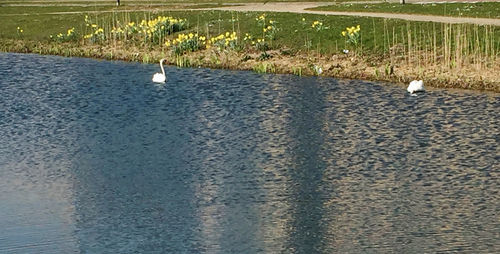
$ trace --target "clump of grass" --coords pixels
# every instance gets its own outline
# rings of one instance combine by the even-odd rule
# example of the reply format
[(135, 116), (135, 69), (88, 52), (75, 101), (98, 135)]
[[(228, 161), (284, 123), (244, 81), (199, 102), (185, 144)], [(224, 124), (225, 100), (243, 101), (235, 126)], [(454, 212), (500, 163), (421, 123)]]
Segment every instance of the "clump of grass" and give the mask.
[(292, 72), (293, 74), (298, 76), (302, 76), (302, 67), (292, 67)]
[(257, 73), (274, 73), (276, 72), (276, 68), (274, 64), (265, 62), (262, 62), (258, 63), (253, 67), (253, 71)]

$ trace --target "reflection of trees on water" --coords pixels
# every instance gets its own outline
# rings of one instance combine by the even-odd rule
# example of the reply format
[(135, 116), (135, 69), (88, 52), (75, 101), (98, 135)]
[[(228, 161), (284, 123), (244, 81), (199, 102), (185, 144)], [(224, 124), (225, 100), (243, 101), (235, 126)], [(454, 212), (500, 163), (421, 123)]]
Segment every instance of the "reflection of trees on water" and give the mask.
[[(419, 104), (399, 98), (385, 104), (378, 96), (365, 98), (347, 91), (343, 93), (329, 94), (325, 100), (335, 102), (335, 106), (326, 108), (329, 121), (325, 127), (325, 150), (330, 152), (325, 156), (328, 169), (323, 180), (337, 189), (324, 204), (324, 209), (327, 213), (329, 234), (334, 236), (329, 244), (341, 252), (376, 249), (400, 252), (422, 252), (422, 246), (435, 250), (476, 250), (495, 245), (488, 242), (494, 239), (496, 225), (493, 202), (498, 202), (493, 190), (484, 187), (499, 186), (497, 177), (485, 177), (499, 174), (491, 167), (495, 164), (493, 155), (473, 153), (479, 139), (474, 134), (480, 133), (485, 142), (482, 147), (494, 147), (492, 138), (498, 131), (498, 119), (486, 125), (464, 126), (460, 123), (479, 122), (484, 113), (493, 114), (495, 105), (481, 104), (484, 108), (477, 108), (477, 112), (466, 113), (455, 107), (443, 107), (443, 103), (456, 104), (451, 97), (427, 101), (423, 97)], [(469, 165), (473, 164), (480, 165), (482, 169), (472, 169), (463, 165)]]
[(310, 77), (296, 85), (286, 87), (288, 94), (285, 101), (288, 106), (289, 120), (284, 130), (289, 139), (286, 152), (292, 164), (286, 169), (290, 179), (289, 199), (291, 204), (290, 212), (291, 216), (290, 224), (292, 232), (287, 243), (289, 249), (296, 253), (315, 253), (328, 251), (325, 240), (327, 231), (323, 222), (325, 214), (322, 203), (326, 193), (322, 182), (323, 174), (325, 170), (325, 160), (323, 156), (324, 140), (322, 128), (326, 121), (323, 109), (326, 105), (325, 95), (315, 82), (319, 81)]
[[(495, 248), (495, 222), (499, 173), (493, 168), (497, 153), (498, 114), (494, 111), (499, 102), (466, 106), (478, 109), (469, 115), (450, 105), (461, 104), (448, 97), (419, 96), (419, 104), (392, 90), (339, 90), (346, 85), (320, 79), (301, 79), (302, 84), (285, 84), (293, 77), (264, 76), (265, 84), (255, 84), (251, 78), (235, 82), (220, 80), (215, 87), (202, 84), (161, 94), (166, 97), (157, 102), (159, 110), (143, 116), (132, 105), (127, 115), (133, 119), (118, 128), (101, 129), (115, 112), (104, 108), (101, 122), (90, 121), (89, 130), (97, 130), (99, 143), (83, 141), (94, 154), (109, 153), (123, 160), (119, 163), (107, 158), (85, 158), (88, 164), (80, 167), (94, 169), (91, 174), (81, 170), (76, 185), (81, 193), (77, 198), (77, 211), (82, 242), (89, 249), (105, 246), (118, 249), (125, 241), (124, 250), (146, 249), (189, 250), (212, 252), (251, 252), (340, 253), (379, 250), (383, 252), (419, 252), (425, 245), (427, 250), (465, 250)], [(126, 133), (144, 133), (135, 139)], [(114, 170), (126, 164), (130, 171)], [(476, 127), (465, 122), (481, 122)], [(365, 96), (371, 93), (383, 96)]]
[(290, 110), (286, 100), (289, 95), (286, 87), (281, 84), (279, 78), (275, 77), (268, 77), (267, 84), (259, 93), (259, 99), (263, 105), (259, 105), (258, 118), (259, 131), (256, 140), (257, 148), (253, 156), (256, 163), (256, 170), (261, 171), (260, 182), (260, 188), (265, 191), (263, 203), (259, 205), (261, 224), (260, 228), (258, 232), (261, 236), (264, 253), (269, 253), (288, 250), (287, 242), (293, 231), (291, 223), (292, 217), (291, 210), (293, 205), (289, 197), (289, 193), (293, 186), (293, 182), (289, 174), (289, 169), (294, 165), (287, 150), (288, 145), (291, 141), (286, 129), (289, 125), (290, 117)]

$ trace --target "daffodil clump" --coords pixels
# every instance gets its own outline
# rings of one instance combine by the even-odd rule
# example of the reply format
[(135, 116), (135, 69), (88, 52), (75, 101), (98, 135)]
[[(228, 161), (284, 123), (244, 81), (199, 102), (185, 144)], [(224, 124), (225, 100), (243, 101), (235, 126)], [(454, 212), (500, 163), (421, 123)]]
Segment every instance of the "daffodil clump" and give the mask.
[(17, 32), (18, 36), (21, 36), (24, 31), (22, 28), (18, 27), (17, 28)]
[(347, 27), (346, 30), (341, 32), (342, 36), (347, 38), (347, 43), (350, 43), (356, 46), (359, 42), (360, 38), (360, 25), (355, 26), (357, 27), (351, 26), (353, 27)]
[(106, 35), (111, 36), (115, 39), (121, 39), (126, 40), (130, 39), (145, 43), (151, 42), (156, 43), (163, 43), (165, 36), (187, 29), (188, 24), (186, 19), (179, 19), (171, 17), (159, 16), (150, 20), (141, 20), (139, 23), (131, 22), (124, 24), (117, 22), (115, 26), (112, 27), (110, 31), (105, 31), (96, 24), (87, 16), (85, 16), (85, 21), (88, 33), (84, 36), (84, 39), (88, 39), (92, 42), (100, 42), (106, 40)]
[(249, 33), (245, 33), (245, 37), (243, 38), (243, 42), (247, 44), (249, 44), (259, 50), (265, 51), (266, 49), (267, 51), (267, 45), (265, 39), (266, 38), (255, 38), (251, 35)]
[(113, 27), (111, 31), (111, 32), (115, 37), (116, 38), (120, 38), (120, 37), (124, 36), (125, 32), (125, 30), (121, 28), (123, 27), (118, 26), (117, 27)]
[(85, 17), (86, 28), (87, 27), (89, 33), (85, 35), (84, 34), (84, 39), (87, 39), (94, 43), (98, 42), (102, 42), (106, 40), (106, 36), (104, 32), (104, 29), (99, 27), (98, 25), (93, 23), (87, 15)]
[(187, 26), (187, 21), (184, 19), (178, 19), (171, 17), (158, 16), (158, 17), (152, 20), (147, 21), (143, 19), (138, 25), (138, 30), (145, 36), (146, 40), (154, 42), (159, 42), (166, 35), (172, 34), (172, 33), (184, 30)]
[(253, 42), (253, 36), (250, 34), (249, 33), (245, 33), (245, 37), (243, 39), (244, 42)]
[(173, 40), (172, 41), (168, 40), (165, 42), (165, 46), (170, 47), (171, 47), (173, 52), (177, 55), (181, 55), (187, 52), (192, 52), (197, 51), (202, 49), (206, 46), (207, 42), (205, 41), (207, 41), (205, 36), (201, 36), (197, 34), (190, 33), (188, 34), (179, 34), (177, 38)]
[(130, 23), (126, 24), (122, 30), (123, 30), (125, 34), (130, 35), (137, 34), (139, 30), (138, 31), (138, 27), (135, 22), (128, 22)]
[(219, 49), (219, 50), (223, 50), (227, 48), (235, 50), (238, 46), (238, 38), (236, 32), (226, 32), (211, 38), (207, 42), (206, 48), (210, 48), (215, 47)]
[(267, 22), (266, 16), (267, 15), (263, 14), (255, 19), (262, 28), (262, 39), (266, 38), (270, 40), (275, 40), (276, 36), (276, 35), (279, 30), (277, 26), (277, 22), (271, 19), (270, 18)]
[(68, 29), (66, 33), (60, 33), (54, 36), (50, 34), (50, 38), (55, 41), (59, 42), (63, 42), (74, 41), (78, 39), (77, 36), (77, 34), (75, 33), (75, 29), (74, 27), (70, 29)]
[(323, 25), (323, 23), (319, 21), (315, 21), (311, 24), (311, 28), (319, 32), (320, 31), (328, 29), (329, 27)]

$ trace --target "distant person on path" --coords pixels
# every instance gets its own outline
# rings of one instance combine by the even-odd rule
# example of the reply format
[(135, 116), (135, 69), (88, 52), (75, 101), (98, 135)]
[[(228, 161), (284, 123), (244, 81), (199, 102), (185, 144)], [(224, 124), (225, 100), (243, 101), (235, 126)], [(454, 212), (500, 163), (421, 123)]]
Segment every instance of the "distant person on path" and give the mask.
[(117, 0), (117, 6), (120, 6), (120, 0)]

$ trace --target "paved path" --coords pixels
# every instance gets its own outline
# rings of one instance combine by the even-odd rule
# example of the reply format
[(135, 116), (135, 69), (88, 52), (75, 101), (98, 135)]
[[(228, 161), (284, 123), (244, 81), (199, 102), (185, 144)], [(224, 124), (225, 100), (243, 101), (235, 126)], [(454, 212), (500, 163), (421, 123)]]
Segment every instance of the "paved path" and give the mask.
[[(425, 21), (447, 23), (468, 23), (482, 25), (489, 25), (500, 26), (500, 19), (479, 18), (457, 17), (410, 14), (388, 13), (357, 12), (342, 12), (320, 11), (304, 10), (306, 9), (320, 6), (331, 5), (331, 3), (313, 2), (306, 2), (292, 3), (268, 3), (264, 4), (260, 3), (248, 3), (238, 6), (230, 6), (215, 8), (210, 8), (216, 10), (248, 11), (260, 11), (283, 12), (314, 14), (326, 15), (357, 16), (367, 17), (388, 18), (400, 19), (416, 21)], [(413, 2), (423, 2), (421, 0)]]
[[(421, 21), (447, 23), (466, 23), (482, 25), (489, 25), (500, 26), (500, 19), (480, 18), (458, 17), (439, 16), (411, 14), (389, 13), (355, 12), (342, 12), (306, 10), (306, 9), (333, 4), (333, 2), (270, 2), (266, 3), (238, 3), (234, 5), (225, 6), (221, 7), (197, 9), (190, 9), (193, 10), (226, 10), (235, 11), (280, 12), (300, 13), (309, 14), (348, 16), (353, 16), (400, 19), (415, 21)], [(42, 14), (49, 15), (79, 14), (84, 12), (74, 11), (75, 12), (62, 12), (44, 13)], [(132, 12), (136, 10), (111, 10), (109, 11), (95, 11), (85, 12), (86, 13), (122, 12)], [(181, 9), (163, 8), (153, 8), (157, 11), (173, 11), (190, 10), (188, 9)], [(426, 2), (430, 3), (429, 0), (406, 0), (407, 3), (422, 3)], [(470, 2), (474, 0), (446, 0), (441, 2)], [(29, 14), (3, 14), (2, 16), (31, 15)], [(389, 2), (397, 2), (400, 0), (389, 0)], [(495, 1), (500, 1), (500, 0), (492, 0)], [(378, 1), (372, 1), (373, 3)]]

